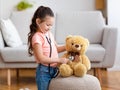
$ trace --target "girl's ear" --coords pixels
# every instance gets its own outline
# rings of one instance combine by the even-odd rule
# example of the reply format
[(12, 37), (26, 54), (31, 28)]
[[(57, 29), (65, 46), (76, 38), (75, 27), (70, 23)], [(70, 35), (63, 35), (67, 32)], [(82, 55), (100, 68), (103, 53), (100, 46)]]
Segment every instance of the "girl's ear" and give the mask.
[(36, 24), (39, 25), (40, 25), (41, 21), (38, 17), (36, 20)]

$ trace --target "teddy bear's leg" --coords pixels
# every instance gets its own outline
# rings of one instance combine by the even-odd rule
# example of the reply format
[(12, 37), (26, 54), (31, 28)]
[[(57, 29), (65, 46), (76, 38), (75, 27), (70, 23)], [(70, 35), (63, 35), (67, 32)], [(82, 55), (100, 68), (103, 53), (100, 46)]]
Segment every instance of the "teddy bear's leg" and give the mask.
[(79, 63), (75, 65), (74, 68), (74, 75), (79, 77), (83, 77), (87, 72), (87, 70), (84, 64)]
[(71, 76), (73, 73), (73, 71), (70, 66), (66, 64), (61, 64), (63, 65), (60, 65), (59, 69), (60, 75), (64, 77)]
[(88, 71), (89, 69), (90, 71), (91, 65), (90, 61), (86, 55), (84, 55), (81, 57), (83, 61), (82, 60), (82, 65), (83, 63), (86, 67)]

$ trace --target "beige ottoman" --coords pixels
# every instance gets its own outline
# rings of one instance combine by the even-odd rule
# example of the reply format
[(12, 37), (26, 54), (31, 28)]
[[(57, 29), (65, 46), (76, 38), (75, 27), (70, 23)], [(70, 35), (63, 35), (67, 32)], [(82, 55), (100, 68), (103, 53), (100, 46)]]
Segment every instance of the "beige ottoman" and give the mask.
[(95, 76), (89, 75), (88, 74), (83, 77), (82, 78), (73, 76), (64, 78), (59, 76), (60, 77), (57, 77), (51, 80), (51, 82), (49, 86), (49, 90), (101, 90), (101, 87), (99, 81)]

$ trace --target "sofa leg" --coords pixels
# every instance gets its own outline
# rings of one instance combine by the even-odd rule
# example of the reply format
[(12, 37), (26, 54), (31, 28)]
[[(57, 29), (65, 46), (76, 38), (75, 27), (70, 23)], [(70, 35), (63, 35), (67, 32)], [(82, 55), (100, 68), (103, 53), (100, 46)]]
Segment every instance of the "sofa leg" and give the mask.
[(7, 83), (10, 87), (11, 83), (11, 73), (10, 69), (7, 69)]
[(94, 68), (94, 76), (95, 76), (99, 79), (100, 83), (102, 83), (101, 74), (101, 68)]
[(16, 76), (18, 80), (19, 77), (19, 69), (16, 69)]

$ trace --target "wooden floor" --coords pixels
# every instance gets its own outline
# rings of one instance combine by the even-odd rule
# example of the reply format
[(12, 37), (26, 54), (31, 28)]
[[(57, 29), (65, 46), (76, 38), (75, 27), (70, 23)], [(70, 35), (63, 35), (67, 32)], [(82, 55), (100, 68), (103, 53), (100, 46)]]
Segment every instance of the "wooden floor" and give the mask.
[[(12, 72), (12, 84), (11, 86), (7, 86), (6, 76), (7, 72), (6, 70), (1, 69), (0, 72), (0, 90), (19, 90), (23, 88), (29, 88), (31, 90), (37, 90), (36, 84), (35, 81), (35, 69), (20, 69), (19, 72), (20, 74), (18, 75), (20, 75), (18, 79), (17, 80), (16, 74), (16, 70), (13, 69)], [(102, 85), (102, 90), (120, 90), (120, 72), (110, 71), (101, 70), (103, 71), (101, 72), (102, 78), (102, 82), (101, 87)], [(92, 70), (88, 72), (89, 74), (93, 74), (93, 71)]]

